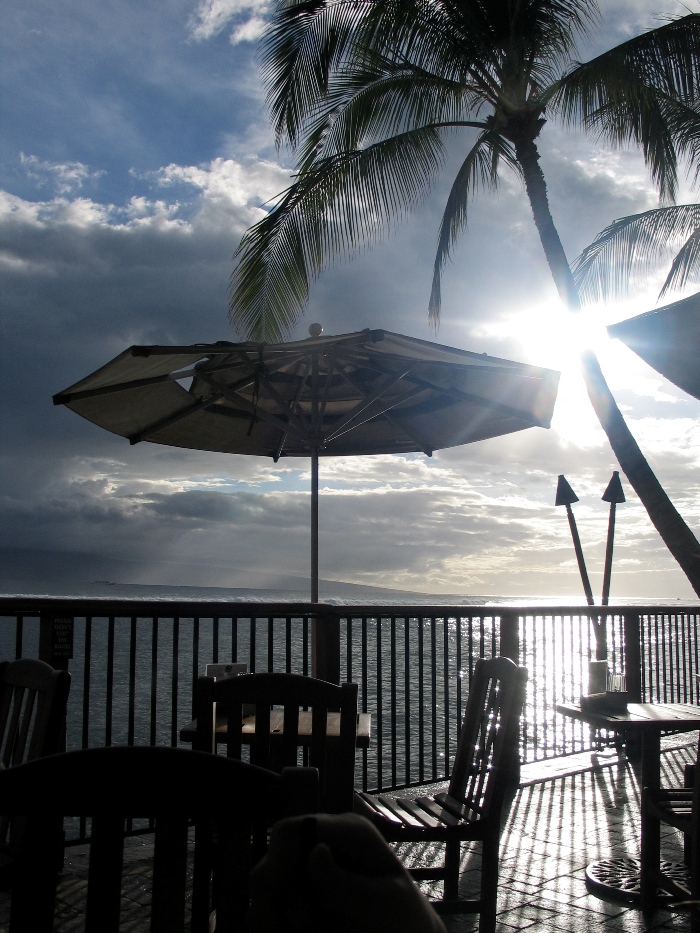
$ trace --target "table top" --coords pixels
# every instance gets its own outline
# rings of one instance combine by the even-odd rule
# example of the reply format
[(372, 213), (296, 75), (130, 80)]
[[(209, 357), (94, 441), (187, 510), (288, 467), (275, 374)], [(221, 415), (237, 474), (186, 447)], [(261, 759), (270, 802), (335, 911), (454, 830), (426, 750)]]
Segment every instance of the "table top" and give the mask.
[(689, 731), (700, 728), (700, 706), (680, 703), (629, 703), (626, 712), (602, 712), (598, 710), (582, 710), (580, 704), (572, 703), (562, 703), (555, 706), (559, 713), (589, 724), (595, 727), (639, 732), (660, 730)]
[[(362, 748), (369, 747), (371, 736), (371, 713), (359, 713), (356, 746)], [(298, 737), (300, 745), (309, 744), (311, 737), (312, 715), (311, 711), (299, 711)], [(339, 737), (340, 717), (340, 712), (328, 712), (327, 717), (327, 735), (330, 740)], [(283, 731), (283, 709), (276, 710), (272, 709), (270, 719), (270, 733), (282, 735)], [(255, 715), (242, 718), (242, 738), (244, 742), (249, 743), (255, 733)], [(192, 720), (180, 730), (180, 741), (194, 742), (196, 735), (196, 720)], [(217, 717), (216, 728), (216, 742), (226, 742), (228, 730), (225, 718)]]

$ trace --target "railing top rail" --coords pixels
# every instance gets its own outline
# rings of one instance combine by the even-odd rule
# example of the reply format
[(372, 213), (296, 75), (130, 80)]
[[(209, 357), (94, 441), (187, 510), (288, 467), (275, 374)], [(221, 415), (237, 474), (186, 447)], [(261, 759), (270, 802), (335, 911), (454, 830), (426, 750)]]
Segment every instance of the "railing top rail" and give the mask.
[(611, 604), (605, 607), (571, 605), (477, 605), (433, 603), (429, 605), (377, 604), (358, 605), (299, 602), (226, 601), (108, 598), (96, 597), (0, 596), (0, 615), (34, 615), (46, 613), (86, 616), (227, 617), (235, 616), (244, 617), (368, 617), (489, 616), (606, 616), (660, 614), (700, 614), (700, 605), (656, 604), (637, 606)]

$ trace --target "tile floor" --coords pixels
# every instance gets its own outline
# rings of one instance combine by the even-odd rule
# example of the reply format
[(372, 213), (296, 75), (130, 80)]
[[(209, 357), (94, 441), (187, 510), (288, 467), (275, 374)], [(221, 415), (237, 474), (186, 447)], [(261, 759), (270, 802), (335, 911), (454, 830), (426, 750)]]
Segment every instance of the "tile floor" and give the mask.
[[(603, 753), (593, 768), (590, 756), (577, 756), (544, 766), (529, 766), (523, 769), (521, 786), (515, 792), (502, 834), (498, 926), (499, 933), (530, 929), (544, 933), (579, 933), (592, 927), (615, 933), (689, 929), (688, 916), (665, 908), (647, 921), (636, 907), (623, 899), (600, 897), (587, 888), (586, 865), (598, 859), (614, 857), (637, 857), (639, 841), (639, 787), (635, 767), (611, 753)], [(131, 842), (124, 891), (126, 912), (123, 929), (136, 933), (147, 930), (148, 837), (140, 837)], [(55, 933), (78, 933), (82, 928), (81, 906), (86, 882), (86, 862), (83, 851), (68, 848), (65, 869), (61, 879)], [(662, 757), (662, 783), (680, 784), (685, 763), (694, 759), (698, 735), (694, 734), (665, 739)], [(478, 855), (464, 851), (461, 887), (466, 896), (478, 879)], [(467, 933), (478, 928), (478, 915), (443, 917), (448, 933)], [(664, 839), (664, 855), (674, 861), (681, 860), (681, 843), (673, 832)], [(430, 847), (412, 845), (404, 853), (407, 860), (432, 858)], [(0, 933), (8, 931), (8, 896), (0, 894)]]

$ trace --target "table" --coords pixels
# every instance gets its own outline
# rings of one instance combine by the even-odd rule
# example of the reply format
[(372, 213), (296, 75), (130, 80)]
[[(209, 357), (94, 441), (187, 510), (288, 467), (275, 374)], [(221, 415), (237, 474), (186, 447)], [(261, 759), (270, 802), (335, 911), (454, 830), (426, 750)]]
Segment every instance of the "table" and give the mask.
[[(371, 713), (359, 713), (358, 718), (358, 726), (356, 744), (357, 748), (369, 748), (371, 735)], [(299, 745), (310, 745), (312, 715), (311, 711), (300, 711), (298, 729)], [(327, 717), (327, 735), (330, 740), (339, 736), (340, 718), (340, 712), (328, 712)], [(243, 717), (241, 730), (243, 740), (246, 744), (250, 744), (255, 733), (255, 716)], [(282, 734), (284, 712), (280, 709), (272, 709), (270, 717), (270, 731), (274, 734)], [(197, 723), (195, 718), (180, 729), (180, 741), (195, 743)], [(226, 718), (217, 716), (215, 733), (217, 743), (226, 743), (228, 732)]]
[[(692, 704), (629, 703), (626, 712), (607, 713), (596, 710), (583, 710), (579, 704), (563, 703), (556, 706), (557, 712), (596, 728), (636, 735), (641, 738), (641, 785), (656, 788), (660, 787), (660, 744), (661, 732), (665, 730), (681, 732), (700, 730), (700, 707)], [(639, 898), (639, 860), (630, 858), (598, 860), (586, 868), (586, 876), (591, 885), (602, 893), (623, 895), (631, 899)], [(667, 862), (663, 870), (675, 874), (686, 873), (686, 866)]]

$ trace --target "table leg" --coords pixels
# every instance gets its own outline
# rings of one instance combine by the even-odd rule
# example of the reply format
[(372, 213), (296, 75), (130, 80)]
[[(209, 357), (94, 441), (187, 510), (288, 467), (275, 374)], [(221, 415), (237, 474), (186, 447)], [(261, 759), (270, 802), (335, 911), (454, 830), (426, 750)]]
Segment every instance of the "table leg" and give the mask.
[(657, 790), (660, 786), (660, 730), (654, 729), (643, 732), (642, 737), (641, 780), (641, 787), (650, 787)]

